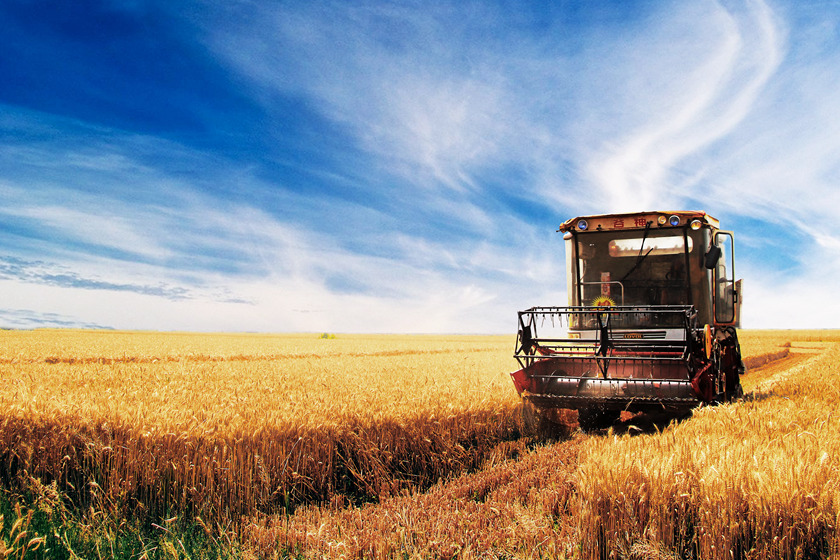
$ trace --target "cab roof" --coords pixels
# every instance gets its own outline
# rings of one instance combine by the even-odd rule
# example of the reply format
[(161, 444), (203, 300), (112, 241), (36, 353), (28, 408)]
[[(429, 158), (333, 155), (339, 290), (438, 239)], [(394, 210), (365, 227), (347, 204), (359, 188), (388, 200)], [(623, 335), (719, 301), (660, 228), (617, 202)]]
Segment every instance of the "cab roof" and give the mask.
[(662, 228), (682, 228), (697, 219), (703, 225), (717, 230), (720, 226), (719, 220), (701, 211), (647, 211), (642, 212), (589, 215), (570, 219), (560, 225), (558, 231), (563, 232), (607, 231), (639, 229), (643, 230), (650, 221), (651, 227)]

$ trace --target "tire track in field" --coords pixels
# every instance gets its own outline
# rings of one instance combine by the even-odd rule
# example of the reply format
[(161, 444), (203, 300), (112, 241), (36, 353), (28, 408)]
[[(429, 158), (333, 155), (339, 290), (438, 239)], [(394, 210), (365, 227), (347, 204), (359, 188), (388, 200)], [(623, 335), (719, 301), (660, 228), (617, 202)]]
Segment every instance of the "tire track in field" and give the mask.
[(753, 362), (758, 364), (751, 367), (746, 360), (747, 372), (742, 376), (741, 381), (745, 391), (745, 399), (755, 399), (758, 393), (766, 393), (761, 388), (774, 384), (773, 379), (784, 374), (789, 370), (796, 367), (820, 354), (827, 352), (834, 344), (830, 342), (795, 342), (784, 348), (786, 352), (781, 356), (777, 353), (767, 354), (755, 357)]
[(327, 506), (308, 508), (288, 516), (278, 515), (253, 519), (244, 531), (244, 545), (259, 557), (271, 557), (277, 550), (300, 551), (300, 557), (345, 558), (443, 557), (488, 558), (520, 557), (523, 550), (537, 551), (549, 557), (569, 556), (577, 539), (572, 506), (576, 483), (575, 474), (583, 436), (552, 444), (533, 447), (525, 441), (500, 443), (498, 459), (489, 458), (482, 469), (444, 480), (424, 491), (413, 491), (394, 496), (387, 496), (374, 503), (349, 507), (340, 502)]

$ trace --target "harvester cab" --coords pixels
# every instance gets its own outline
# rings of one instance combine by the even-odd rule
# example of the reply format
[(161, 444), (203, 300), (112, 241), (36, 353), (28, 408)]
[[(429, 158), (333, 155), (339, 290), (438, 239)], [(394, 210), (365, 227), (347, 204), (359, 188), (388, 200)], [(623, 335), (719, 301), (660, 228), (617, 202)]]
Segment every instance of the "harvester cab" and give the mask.
[(562, 224), (559, 229), (565, 239), (568, 307), (534, 307), (518, 313), (519, 326), (515, 356), (522, 368), (511, 374), (517, 390), (529, 408), (544, 417), (559, 409), (577, 409), (581, 429), (595, 429), (615, 423), (622, 411), (655, 413), (678, 418), (700, 404), (729, 401), (742, 395), (739, 376), (744, 372), (736, 330), (740, 323), (741, 281), (734, 279), (734, 238), (731, 232), (721, 230), (718, 220), (702, 212), (648, 212), (577, 217)]

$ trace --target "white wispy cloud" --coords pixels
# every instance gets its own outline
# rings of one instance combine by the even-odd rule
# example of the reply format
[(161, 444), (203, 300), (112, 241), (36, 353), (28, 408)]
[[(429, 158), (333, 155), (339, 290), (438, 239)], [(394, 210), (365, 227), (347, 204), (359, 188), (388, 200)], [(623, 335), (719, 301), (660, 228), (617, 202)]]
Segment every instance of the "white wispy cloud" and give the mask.
[(732, 10), (710, 1), (664, 7), (644, 28), (578, 38), (586, 46), (574, 58), (568, 51), (566, 29), (552, 29), (542, 38), (504, 25), (505, 15), (481, 4), (443, 5), (421, 12), (414, 6), (351, 5), (259, 6), (243, 26), (221, 26), (208, 33), (210, 45), (237, 72), (253, 80), (256, 88), (312, 97), (316, 109), (335, 122), (347, 125), (361, 145), (374, 154), (383, 170), (408, 180), (406, 186), (482, 190), (481, 180), (511, 165), (528, 171), (517, 189), (565, 206), (612, 210), (647, 207), (669, 201), (678, 204), (683, 194), (672, 192), (681, 182), (682, 162), (725, 136), (748, 115), (760, 93), (779, 66), (785, 47), (785, 28), (765, 3), (756, 1)]
[[(353, 234), (360, 221), (342, 225), (354, 211), (352, 204), (336, 199), (307, 200), (308, 196), (281, 189), (236, 166), (168, 142), (144, 138), (142, 155), (136, 152), (137, 138), (111, 130), (106, 150), (84, 135), (27, 148), (25, 170), (0, 184), (1, 215), (40, 235), (41, 241), (31, 241), (41, 258), (33, 262), (25, 250), (0, 270), (8, 318), (18, 324), (29, 315), (27, 304), (36, 292), (51, 314), (46, 323), (60, 325), (77, 316), (93, 324), (127, 328), (147, 328), (248, 330), (449, 331), (487, 332), (501, 330), (516, 299), (534, 291), (522, 289), (511, 297), (511, 280), (516, 286), (521, 259), (540, 260), (531, 250), (512, 252), (491, 242), (475, 243), (457, 237), (436, 239), (400, 231), (400, 221), (381, 217), (386, 228)], [(245, 192), (261, 196), (276, 196), (277, 208), (258, 208), (247, 198), (231, 199), (200, 189), (210, 173), (218, 180), (233, 177)], [(439, 199), (440, 214), (462, 218), (490, 229), (494, 221), (477, 206)], [(200, 164), (190, 179), (148, 161), (173, 150)], [(336, 224), (323, 223), (311, 215), (317, 211), (336, 218)], [(368, 220), (381, 212), (372, 207), (356, 208)], [(23, 176), (37, 177), (38, 189), (33, 194)], [(375, 255), (370, 252), (372, 234), (379, 234)], [(36, 318), (29, 318), (31, 326), (41, 325)], [(401, 217), (411, 216), (411, 207)]]
[[(379, 165), (416, 188), (444, 187), (456, 190), (477, 188), (474, 172), (491, 161), (511, 158), (504, 150), (518, 145), (508, 137), (522, 132), (510, 128), (523, 113), (510, 93), (519, 77), (502, 74), (515, 66), (519, 53), (505, 52), (525, 36), (489, 40), (491, 28), (506, 33), (499, 24), (505, 15), (471, 2), (463, 6), (441, 5), (428, 10), (417, 10), (417, 6), (373, 5), (264, 5), (257, 7), (246, 25), (215, 28), (208, 33), (211, 47), (239, 73), (252, 79), (258, 88), (312, 97), (315, 108), (333, 121), (348, 126), (361, 145), (379, 159)], [(475, 43), (469, 32), (475, 17), (489, 27)], [(265, 100), (270, 111), (270, 96)]]
[[(636, 65), (622, 66), (618, 60), (608, 66), (626, 67), (628, 72), (635, 72), (651, 63), (655, 69), (663, 69), (668, 80), (654, 84), (664, 89), (653, 96), (641, 96), (649, 103), (640, 109), (645, 117), (641, 126), (632, 127), (590, 157), (587, 167), (595, 183), (599, 187), (610, 210), (624, 210), (679, 205), (687, 193), (674, 189), (680, 184), (678, 173), (686, 157), (693, 155), (729, 134), (750, 113), (759, 95), (780, 64), (784, 49), (784, 32), (768, 7), (761, 2), (749, 2), (745, 10), (731, 12), (714, 3), (705, 4), (700, 14), (695, 6), (685, 7), (663, 22), (664, 29), (655, 29), (644, 37), (645, 49)], [(674, 26), (682, 32), (692, 28), (692, 33), (677, 39), (670, 30)], [(662, 68), (662, 59), (675, 66)], [(689, 21), (698, 22), (696, 26), (687, 25)], [(627, 45), (632, 52), (636, 45)]]

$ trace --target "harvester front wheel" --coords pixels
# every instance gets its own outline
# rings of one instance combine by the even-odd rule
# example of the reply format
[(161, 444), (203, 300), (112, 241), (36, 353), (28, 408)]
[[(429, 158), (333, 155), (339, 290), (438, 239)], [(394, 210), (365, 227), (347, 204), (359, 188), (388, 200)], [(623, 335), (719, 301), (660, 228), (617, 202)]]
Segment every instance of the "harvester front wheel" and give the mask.
[(534, 405), (527, 401), (522, 401), (520, 410), (522, 426), (522, 434), (529, 437), (533, 437), (553, 439), (565, 439), (570, 433), (569, 427), (564, 424), (553, 421), (551, 411), (540, 410)]
[(527, 436), (537, 435), (539, 432), (540, 422), (540, 418), (535, 406), (524, 400), (520, 405), (520, 416), (522, 424), (522, 433)]

